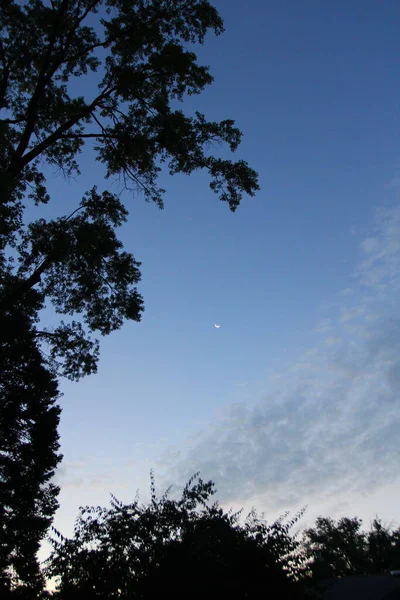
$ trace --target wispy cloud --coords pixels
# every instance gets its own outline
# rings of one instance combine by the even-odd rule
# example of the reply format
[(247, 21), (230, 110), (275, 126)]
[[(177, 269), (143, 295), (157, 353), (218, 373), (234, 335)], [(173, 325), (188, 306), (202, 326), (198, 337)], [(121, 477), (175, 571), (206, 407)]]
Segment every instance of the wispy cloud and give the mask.
[(85, 486), (92, 489), (102, 489), (109, 486), (112, 479), (109, 473), (100, 472), (98, 467), (92, 458), (85, 457), (75, 461), (64, 461), (57, 470), (54, 480), (56, 484), (61, 486), (63, 490), (69, 488), (76, 489)]
[(360, 242), (360, 261), (354, 272), (354, 286), (338, 292), (338, 300), (314, 329), (318, 338), (316, 347), (299, 358), (286, 375), (276, 379), (275, 389), (255, 407), (238, 404), (230, 406), (217, 416), (213, 424), (201, 432), (182, 449), (171, 448), (160, 458), (159, 465), (171, 474), (171, 480), (182, 482), (196, 471), (216, 482), (221, 499), (226, 502), (248, 502), (262, 496), (265, 510), (294, 506), (299, 507), (315, 496), (321, 500), (360, 491), (371, 491), (397, 477), (400, 446), (400, 314), (398, 307), (400, 276), (400, 207), (379, 210), (372, 234)]
[(398, 207), (394, 208), (379, 209), (377, 216), (374, 235), (368, 238), (362, 242), (361, 247), (364, 253), (364, 259), (358, 267), (356, 273), (360, 280), (365, 286), (373, 288), (381, 296), (382, 292), (392, 293), (398, 291), (400, 280), (399, 276), (400, 258), (400, 209)]
[(320, 333), (324, 333), (331, 330), (332, 328), (332, 320), (326, 317), (322, 319), (321, 318), (313, 332)]
[(345, 288), (340, 291), (340, 295), (345, 296), (352, 296), (354, 294), (354, 290), (351, 288)]

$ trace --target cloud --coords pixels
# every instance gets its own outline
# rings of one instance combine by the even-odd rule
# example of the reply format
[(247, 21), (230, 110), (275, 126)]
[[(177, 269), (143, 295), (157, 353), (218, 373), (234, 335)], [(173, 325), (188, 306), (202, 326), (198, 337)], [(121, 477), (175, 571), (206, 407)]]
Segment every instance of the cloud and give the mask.
[(325, 344), (329, 346), (332, 346), (336, 345), (342, 341), (343, 340), (339, 337), (336, 337), (330, 336), (325, 339)]
[(319, 333), (323, 333), (331, 330), (332, 326), (332, 322), (330, 318), (324, 318), (319, 320), (319, 322), (314, 330), (314, 332)]
[(365, 254), (369, 255), (374, 253), (379, 250), (380, 244), (378, 239), (373, 237), (368, 237), (370, 238), (366, 238), (361, 244), (361, 247)]
[(378, 212), (373, 234), (360, 243), (361, 260), (355, 271), (352, 293), (341, 293), (343, 304), (333, 305), (332, 313), (320, 321), (315, 331), (323, 334), (316, 346), (306, 353), (281, 378), (276, 378), (275, 389), (256, 406), (236, 404), (227, 407), (215, 417), (213, 424), (199, 433), (181, 449), (171, 448), (160, 458), (159, 466), (167, 471), (165, 480), (183, 483), (197, 470), (203, 477), (215, 480), (221, 501), (228, 503), (249, 503), (261, 498), (265, 511), (302, 506), (317, 497), (319, 502), (334, 498), (339, 507), (351, 493), (369, 493), (398, 478), (398, 458), (400, 450), (400, 313), (398, 306), (400, 275), (400, 208), (383, 209)]
[(343, 323), (349, 322), (364, 316), (366, 311), (365, 306), (359, 305), (349, 307), (345, 306), (341, 308), (340, 322)]
[(76, 489), (85, 487), (91, 489), (109, 489), (113, 479), (109, 473), (101, 472), (95, 462), (93, 458), (86, 457), (73, 461), (63, 461), (57, 470), (54, 479), (54, 483), (60, 486), (64, 490), (68, 488)]
[(80, 487), (84, 482), (84, 478), (85, 472), (90, 463), (90, 459), (85, 457), (74, 461), (63, 461), (56, 471), (54, 478), (54, 483), (64, 488), (67, 487), (74, 487), (72, 488)]
[(360, 282), (367, 287), (374, 288), (376, 292), (393, 293), (398, 291), (400, 280), (398, 275), (400, 264), (400, 207), (391, 208), (383, 208), (378, 211), (375, 226), (375, 236), (368, 238), (362, 242), (361, 247), (364, 254), (364, 258), (356, 270), (356, 274)]

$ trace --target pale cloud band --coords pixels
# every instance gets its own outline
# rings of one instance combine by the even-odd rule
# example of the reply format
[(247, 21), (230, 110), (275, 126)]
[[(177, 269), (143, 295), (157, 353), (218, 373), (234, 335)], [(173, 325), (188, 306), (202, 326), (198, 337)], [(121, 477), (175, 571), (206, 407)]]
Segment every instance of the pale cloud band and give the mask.
[(354, 273), (354, 285), (338, 292), (338, 301), (314, 330), (319, 338), (314, 348), (278, 380), (280, 385), (255, 407), (236, 405), (228, 407), (211, 426), (204, 430), (182, 450), (171, 449), (160, 458), (159, 468), (167, 471), (166, 481), (183, 482), (196, 471), (216, 482), (221, 500), (228, 502), (247, 502), (261, 496), (267, 500), (269, 509), (302, 506), (315, 496), (322, 499), (358, 491), (368, 492), (397, 479), (400, 448), (400, 313), (398, 309), (400, 274), (400, 207), (379, 210), (374, 233), (360, 243), (361, 260)]

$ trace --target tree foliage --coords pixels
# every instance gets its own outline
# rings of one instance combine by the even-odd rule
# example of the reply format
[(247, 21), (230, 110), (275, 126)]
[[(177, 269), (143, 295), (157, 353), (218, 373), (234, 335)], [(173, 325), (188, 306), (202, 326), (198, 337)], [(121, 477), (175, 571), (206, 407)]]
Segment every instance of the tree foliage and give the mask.
[[(187, 116), (179, 106), (188, 95), (198, 94), (214, 81), (208, 67), (198, 64), (194, 46), (203, 43), (208, 30), (220, 35), (224, 23), (215, 8), (206, 0), (7, 0), (0, 5), (0, 276), (0, 320), (16, 302), (22, 302), (32, 287), (51, 302), (58, 313), (69, 317), (52, 330), (43, 330), (41, 336), (51, 348), (50, 354), (63, 375), (75, 379), (96, 369), (98, 343), (88, 337), (91, 331), (105, 335), (116, 329), (127, 319), (138, 321), (143, 310), (143, 301), (136, 287), (140, 279), (139, 262), (124, 250), (115, 230), (127, 219), (128, 212), (118, 195), (90, 189), (70, 216), (52, 220), (41, 218), (29, 224), (24, 223), (25, 202), (46, 203), (51, 199), (46, 184), (47, 167), (56, 167), (67, 177), (80, 175), (79, 156), (88, 142), (92, 143), (97, 161), (104, 165), (106, 178), (119, 176), (126, 190), (142, 192), (145, 198), (163, 207), (163, 191), (158, 184), (159, 171), (164, 167), (172, 174), (190, 174), (199, 169), (209, 172), (211, 188), (234, 212), (244, 194), (253, 195), (258, 188), (256, 173), (242, 160), (233, 162), (212, 153), (213, 146), (223, 142), (233, 153), (239, 146), (241, 135), (231, 118), (218, 122), (209, 121), (201, 112)], [(9, 262), (10, 248), (17, 263)]]
[[(3, 0), (0, 5), (0, 399), (1, 519), (1, 564), (4, 586), (11, 585), (13, 576), (31, 584), (37, 574), (35, 551), (56, 506), (57, 488), (49, 482), (58, 460), (57, 426), (59, 417), (56, 378), (59, 374), (74, 380), (95, 372), (100, 349), (96, 335), (106, 335), (122, 326), (125, 320), (140, 321), (144, 303), (137, 287), (141, 277), (139, 261), (123, 247), (117, 231), (128, 218), (128, 207), (120, 198), (139, 193), (162, 208), (164, 191), (158, 183), (161, 170), (189, 175), (199, 169), (209, 172), (211, 189), (235, 211), (244, 194), (253, 195), (258, 188), (256, 173), (242, 160), (233, 162), (212, 150), (222, 142), (233, 152), (238, 148), (242, 135), (231, 119), (213, 123), (201, 113), (187, 114), (180, 107), (187, 96), (201, 93), (213, 80), (208, 68), (198, 63), (194, 48), (203, 42), (208, 32), (221, 33), (224, 25), (216, 9), (206, 0)], [(65, 178), (80, 176), (80, 156), (88, 146), (103, 167), (105, 178), (119, 178), (123, 185), (121, 195), (97, 189), (94, 182), (82, 198), (72, 198), (65, 207), (57, 203), (59, 218), (43, 218), (42, 204), (58, 201), (50, 194), (46, 178), (55, 167)], [(60, 317), (56, 323), (43, 322), (44, 308), (51, 306)], [(26, 206), (37, 205), (38, 219), (27, 221)]]
[(54, 551), (48, 562), (48, 574), (58, 580), (56, 599), (82, 598), (154, 599), (164, 594), (176, 598), (245, 598), (276, 597), (301, 598), (301, 584), (295, 581), (300, 567), (296, 553), (297, 545), (290, 531), (300, 514), (288, 523), (282, 519), (269, 525), (253, 511), (243, 524), (239, 513), (225, 512), (218, 504), (209, 502), (214, 490), (213, 482), (205, 482), (196, 475), (188, 482), (179, 500), (172, 500), (167, 493), (157, 499), (153, 478), (151, 500), (148, 505), (141, 505), (137, 499), (131, 504), (126, 505), (112, 497), (111, 508), (81, 508), (71, 540), (64, 538), (56, 531), (53, 542)]
[(378, 574), (398, 569), (400, 564), (400, 528), (392, 530), (390, 527), (384, 526), (378, 518), (373, 521), (369, 531), (362, 530), (362, 520), (356, 517), (352, 518), (343, 517), (336, 522), (330, 518), (321, 517), (316, 520), (316, 526), (305, 531), (303, 542), (305, 552), (309, 561), (309, 569), (313, 579), (319, 581), (326, 579), (354, 575)]
[(0, 596), (5, 599), (13, 590), (18, 589), (18, 598), (37, 598), (44, 582), (36, 556), (40, 543), (45, 535), (57, 506), (58, 487), (51, 482), (54, 470), (60, 460), (57, 428), (60, 410), (56, 403), (58, 396), (57, 382), (54, 375), (47, 368), (37, 347), (31, 319), (17, 307), (8, 317), (8, 331), (13, 333), (0, 346), (0, 573)]

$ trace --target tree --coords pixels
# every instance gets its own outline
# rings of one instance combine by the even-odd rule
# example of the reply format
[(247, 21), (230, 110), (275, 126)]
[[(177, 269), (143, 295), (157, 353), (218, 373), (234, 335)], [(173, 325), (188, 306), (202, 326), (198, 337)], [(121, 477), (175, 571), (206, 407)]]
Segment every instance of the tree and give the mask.
[(314, 579), (321, 580), (332, 577), (340, 577), (357, 573), (365, 573), (367, 569), (367, 547), (365, 534), (361, 529), (362, 521), (357, 518), (342, 518), (337, 523), (331, 518), (319, 517), (316, 521), (315, 528), (310, 528), (304, 532), (304, 543), (307, 554), (311, 561), (310, 567)]
[[(124, 249), (116, 231), (128, 217), (128, 210), (119, 195), (93, 187), (80, 199), (73, 199), (61, 218), (26, 221), (24, 209), (28, 202), (40, 207), (51, 200), (45, 180), (50, 168), (57, 168), (66, 178), (79, 175), (79, 156), (89, 144), (104, 167), (106, 178), (121, 177), (125, 194), (139, 192), (162, 208), (164, 194), (157, 181), (162, 167), (172, 175), (204, 169), (210, 174), (210, 186), (234, 211), (245, 193), (253, 196), (258, 187), (256, 173), (243, 161), (232, 162), (219, 153), (213, 156), (212, 147), (222, 142), (235, 152), (242, 136), (232, 120), (212, 122), (199, 112), (189, 117), (179, 107), (187, 95), (198, 94), (213, 81), (207, 67), (199, 65), (192, 47), (203, 42), (208, 30), (220, 35), (224, 26), (216, 9), (206, 0), (7, 0), (0, 3), (0, 380), (2, 401), (10, 412), (3, 418), (0, 453), (4, 460), (4, 492), (17, 517), (10, 520), (7, 507), (3, 512), (3, 555), (12, 561), (5, 568), (16, 569), (22, 581), (26, 577), (17, 557), (16, 540), (32, 553), (56, 505), (56, 488), (48, 480), (58, 460), (56, 429), (60, 410), (53, 404), (57, 395), (55, 376), (62, 375), (74, 380), (96, 371), (100, 345), (91, 335), (106, 335), (122, 326), (124, 320), (140, 321), (144, 303), (136, 287), (140, 280), (140, 263)], [(50, 303), (63, 320), (52, 327), (41, 323), (42, 309)]]
[(354, 575), (378, 574), (398, 569), (400, 558), (400, 529), (394, 530), (384, 526), (378, 518), (373, 521), (369, 531), (362, 530), (362, 520), (356, 517), (352, 518), (341, 518), (336, 523), (333, 519), (320, 517), (316, 521), (315, 527), (305, 530), (303, 540), (303, 547), (309, 563), (309, 570), (313, 579), (319, 581), (326, 579)]
[(59, 580), (55, 599), (86, 598), (152, 599), (164, 594), (178, 598), (246, 598), (275, 597), (300, 598), (302, 593), (301, 584), (295, 580), (299, 566), (296, 553), (297, 546), (289, 530), (300, 515), (287, 524), (280, 520), (270, 526), (253, 512), (244, 523), (240, 522), (239, 513), (226, 512), (216, 503), (210, 504), (210, 498), (215, 491), (212, 482), (204, 482), (196, 475), (187, 483), (180, 500), (171, 500), (166, 492), (160, 499), (156, 496), (153, 478), (151, 500), (148, 505), (140, 505), (137, 499), (132, 504), (124, 505), (113, 497), (110, 508), (82, 508), (75, 525), (74, 536), (70, 539), (63, 538), (58, 531), (52, 542), (54, 549), (48, 563), (47, 574)]
[(368, 554), (370, 561), (370, 572), (378, 573), (389, 572), (395, 570), (399, 570), (400, 560), (400, 528), (393, 529), (388, 526), (383, 525), (382, 521), (378, 517), (373, 520), (370, 530), (367, 533)]
[[(50, 482), (60, 458), (57, 428), (59, 420), (60, 409), (55, 403), (58, 397), (57, 379), (48, 369), (37, 347), (31, 318), (17, 306), (9, 315), (7, 331), (12, 333), (0, 346), (0, 581), (0, 596), (5, 599), (15, 590), (13, 597), (36, 598), (43, 588), (44, 580), (36, 557), (39, 546), (48, 529), (57, 506), (58, 487)], [(35, 294), (33, 290), (29, 296), (35, 313)]]
[[(140, 279), (139, 262), (124, 250), (115, 230), (127, 219), (128, 211), (118, 195), (92, 188), (69, 215), (53, 220), (40, 219), (24, 224), (24, 203), (28, 201), (40, 205), (50, 200), (46, 185), (46, 166), (56, 167), (67, 177), (79, 175), (79, 155), (88, 143), (92, 143), (98, 161), (104, 165), (106, 178), (120, 176), (125, 190), (142, 192), (145, 198), (163, 207), (163, 191), (157, 183), (161, 168), (166, 168), (170, 174), (190, 174), (199, 169), (207, 170), (211, 178), (210, 187), (234, 212), (244, 194), (253, 195), (258, 188), (257, 175), (243, 160), (233, 162), (211, 152), (213, 146), (222, 142), (233, 152), (239, 147), (241, 133), (230, 119), (211, 123), (200, 111), (189, 117), (178, 106), (187, 96), (201, 93), (213, 80), (208, 68), (198, 64), (193, 45), (203, 42), (208, 30), (220, 35), (224, 23), (215, 8), (206, 0), (3, 0), (0, 8), (0, 192), (0, 320), (2, 324), (14, 302), (22, 303), (31, 289), (35, 289), (69, 320), (52, 329), (36, 330), (38, 340), (45, 340), (54, 363), (63, 375), (75, 379), (96, 370), (98, 342), (89, 338), (89, 332), (107, 334), (120, 327), (126, 318), (139, 322), (143, 309), (143, 301), (136, 288)], [(17, 261), (10, 263), (10, 248)]]

